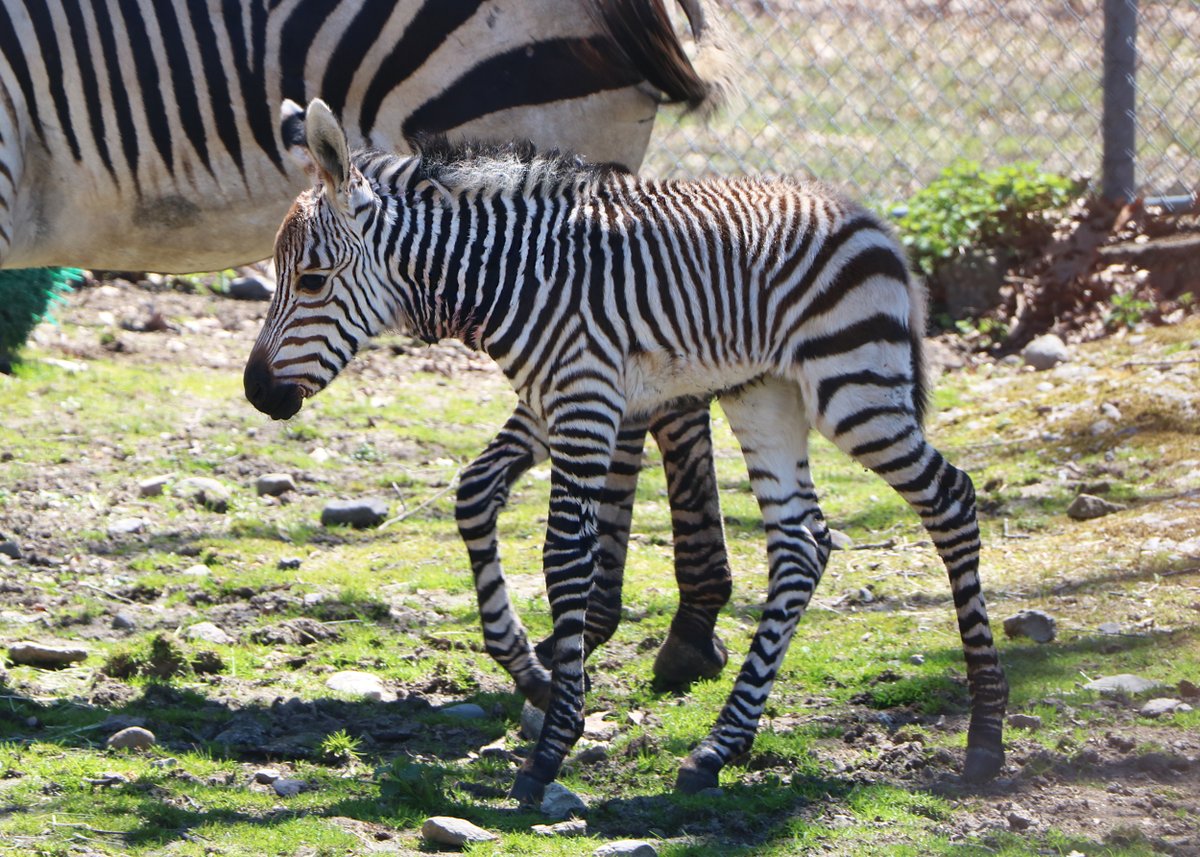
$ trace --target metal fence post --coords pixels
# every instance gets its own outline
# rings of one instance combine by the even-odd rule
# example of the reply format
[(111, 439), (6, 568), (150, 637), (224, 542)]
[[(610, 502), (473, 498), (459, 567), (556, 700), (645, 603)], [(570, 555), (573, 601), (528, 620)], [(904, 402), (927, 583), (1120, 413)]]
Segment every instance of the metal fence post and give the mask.
[(1103, 100), (1102, 130), (1103, 140), (1102, 171), (1102, 193), (1105, 198), (1125, 202), (1130, 201), (1136, 196), (1135, 169), (1136, 84), (1135, 77), (1137, 54), (1136, 41), (1138, 9), (1137, 0), (1104, 0)]

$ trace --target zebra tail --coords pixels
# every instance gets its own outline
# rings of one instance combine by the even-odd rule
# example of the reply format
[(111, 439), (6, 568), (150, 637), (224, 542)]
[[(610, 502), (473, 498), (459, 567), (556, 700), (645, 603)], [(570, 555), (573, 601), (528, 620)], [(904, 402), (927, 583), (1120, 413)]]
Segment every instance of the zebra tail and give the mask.
[(592, 17), (630, 68), (663, 93), (663, 102), (685, 104), (687, 109), (707, 115), (724, 103), (733, 90), (733, 80), (738, 67), (732, 52), (732, 43), (720, 18), (714, 15), (714, 8), (705, 8), (705, 0), (678, 0), (691, 26), (697, 47), (695, 59), (689, 58), (677, 36), (663, 0), (589, 0), (587, 6)]

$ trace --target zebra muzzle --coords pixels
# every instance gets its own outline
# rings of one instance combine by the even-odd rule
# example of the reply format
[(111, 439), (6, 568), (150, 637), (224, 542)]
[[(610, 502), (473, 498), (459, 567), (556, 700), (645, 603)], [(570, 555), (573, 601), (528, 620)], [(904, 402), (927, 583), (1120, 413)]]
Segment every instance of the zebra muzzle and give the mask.
[(244, 388), (246, 397), (255, 408), (273, 418), (279, 420), (286, 420), (293, 416), (300, 410), (305, 396), (303, 388), (298, 384), (291, 382), (280, 382), (275, 378), (268, 361), (263, 356), (252, 354), (244, 370)]

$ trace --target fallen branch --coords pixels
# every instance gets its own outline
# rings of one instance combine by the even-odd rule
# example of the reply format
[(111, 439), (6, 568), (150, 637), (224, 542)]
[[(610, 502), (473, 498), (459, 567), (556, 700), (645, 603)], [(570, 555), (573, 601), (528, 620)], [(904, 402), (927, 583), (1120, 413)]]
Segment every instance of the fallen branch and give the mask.
[(87, 582), (80, 582), (79, 585), (97, 592), (109, 598), (129, 604), (136, 604), (137, 602), (126, 597), (116, 594)]
[(462, 468), (460, 468), (449, 481), (447, 485), (417, 506), (410, 510), (406, 510), (394, 517), (383, 522), (379, 527), (381, 530), (406, 519), (418, 513), (432, 504), (442, 497), (455, 487), (461, 472)]
[(1184, 358), (1173, 360), (1132, 360), (1126, 361), (1121, 364), (1122, 368), (1136, 366), (1171, 366), (1195, 363), (1200, 363), (1200, 357), (1196, 358)]

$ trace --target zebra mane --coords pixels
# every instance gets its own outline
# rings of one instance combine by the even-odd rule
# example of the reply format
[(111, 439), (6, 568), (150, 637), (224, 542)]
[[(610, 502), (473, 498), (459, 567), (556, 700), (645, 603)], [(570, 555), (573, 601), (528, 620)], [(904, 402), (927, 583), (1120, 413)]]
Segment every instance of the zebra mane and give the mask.
[[(607, 176), (627, 172), (622, 166), (610, 163), (594, 164), (575, 154), (556, 150), (541, 152), (529, 141), (497, 143), (474, 140), (451, 142), (443, 134), (416, 137), (409, 141), (416, 152), (417, 163), (411, 175), (412, 180), (433, 182), (452, 191), (512, 192), (525, 186), (550, 188), (602, 179)], [(368, 163), (378, 165), (378, 152), (362, 153)]]

